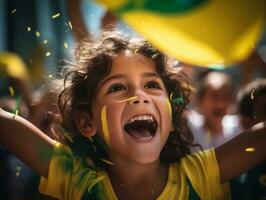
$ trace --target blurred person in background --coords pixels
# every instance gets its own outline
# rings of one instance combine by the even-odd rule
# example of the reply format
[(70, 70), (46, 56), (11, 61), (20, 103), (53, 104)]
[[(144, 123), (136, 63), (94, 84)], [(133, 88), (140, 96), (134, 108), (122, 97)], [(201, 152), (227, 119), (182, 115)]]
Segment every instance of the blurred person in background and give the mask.
[(189, 110), (187, 117), (189, 126), (194, 136), (195, 142), (201, 145), (205, 149), (219, 146), (228, 141), (237, 135), (241, 130), (239, 123), (238, 116), (229, 114), (234, 102), (234, 90), (232, 82), (230, 76), (225, 73), (216, 71), (212, 71), (203, 75), (196, 84), (195, 109)]
[[(258, 79), (254, 81), (241, 88), (237, 96), (237, 108), (240, 118), (240, 122), (244, 129), (247, 129), (251, 127), (255, 124), (266, 120), (266, 79)], [(239, 200), (237, 199), (246, 200), (253, 199), (266, 200), (266, 164), (265, 162), (247, 172), (242, 174), (237, 178), (230, 181), (232, 198), (234, 200)], [(252, 151), (256, 151), (256, 149), (252, 149), (252, 147), (249, 147), (252, 155)]]

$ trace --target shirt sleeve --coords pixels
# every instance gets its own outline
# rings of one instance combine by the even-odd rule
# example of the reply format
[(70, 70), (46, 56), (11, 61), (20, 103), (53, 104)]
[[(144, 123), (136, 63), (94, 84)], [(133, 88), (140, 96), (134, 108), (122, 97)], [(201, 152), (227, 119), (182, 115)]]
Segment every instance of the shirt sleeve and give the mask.
[(49, 195), (55, 198), (61, 199), (65, 199), (68, 186), (69, 186), (71, 176), (73, 168), (73, 164), (72, 153), (70, 149), (68, 147), (57, 142), (55, 142), (52, 156), (50, 162), (49, 167), (48, 178), (41, 177), (39, 185), (39, 191), (44, 194)]
[(213, 148), (195, 153), (186, 157), (181, 160), (181, 166), (184, 172), (187, 177), (191, 182), (195, 190), (202, 199), (207, 200), (226, 199), (230, 199), (230, 195), (229, 184), (220, 184), (220, 174), (216, 157), (215, 152)]

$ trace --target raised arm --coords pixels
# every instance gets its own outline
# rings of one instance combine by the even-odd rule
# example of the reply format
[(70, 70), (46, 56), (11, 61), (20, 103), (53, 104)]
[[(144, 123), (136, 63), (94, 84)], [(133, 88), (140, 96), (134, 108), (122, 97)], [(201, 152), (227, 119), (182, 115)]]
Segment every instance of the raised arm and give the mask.
[(253, 167), (266, 160), (266, 122), (262, 122), (247, 130), (238, 136), (227, 143), (215, 149), (217, 159), (220, 171), (221, 182), (223, 183), (228, 181), (246, 171), (247, 171)]
[(41, 176), (47, 177), (49, 164), (53, 148), (53, 140), (47, 136), (41, 131), (32, 124), (23, 118), (7, 112), (0, 108), (0, 144), (4, 146), (7, 150), (14, 154), (26, 164), (34, 170)]

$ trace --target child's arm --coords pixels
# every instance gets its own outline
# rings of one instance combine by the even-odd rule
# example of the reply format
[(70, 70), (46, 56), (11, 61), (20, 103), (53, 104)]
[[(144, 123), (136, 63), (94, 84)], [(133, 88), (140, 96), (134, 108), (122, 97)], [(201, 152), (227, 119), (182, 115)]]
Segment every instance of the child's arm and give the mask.
[(249, 129), (245, 131), (241, 134), (235, 138), (223, 145), (215, 149), (215, 151), (220, 171), (221, 181), (223, 183), (228, 181), (246, 171), (257, 165), (261, 162), (266, 160), (266, 122), (260, 123)]
[(40, 175), (46, 177), (47, 177), (48, 173), (48, 169), (51, 155), (53, 148), (53, 140), (47, 136), (41, 131), (32, 124), (23, 118), (7, 112), (0, 108), (0, 145), (2, 145), (9, 151), (15, 154), (19, 158), (23, 161)]

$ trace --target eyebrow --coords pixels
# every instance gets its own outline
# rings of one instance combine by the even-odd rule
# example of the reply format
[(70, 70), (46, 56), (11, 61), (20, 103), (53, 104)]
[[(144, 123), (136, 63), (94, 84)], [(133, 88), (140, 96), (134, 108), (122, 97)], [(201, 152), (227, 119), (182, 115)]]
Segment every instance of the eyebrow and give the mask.
[[(123, 74), (117, 74), (112, 76), (111, 76), (107, 78), (100, 84), (99, 88), (100, 88), (107, 82), (113, 79), (126, 79), (127, 75)], [(151, 72), (146, 72), (145, 74), (144, 72), (142, 76), (145, 77), (153, 77), (160, 78), (159, 74)]]

